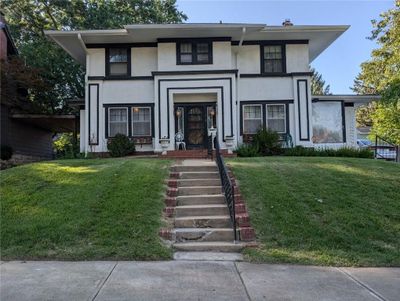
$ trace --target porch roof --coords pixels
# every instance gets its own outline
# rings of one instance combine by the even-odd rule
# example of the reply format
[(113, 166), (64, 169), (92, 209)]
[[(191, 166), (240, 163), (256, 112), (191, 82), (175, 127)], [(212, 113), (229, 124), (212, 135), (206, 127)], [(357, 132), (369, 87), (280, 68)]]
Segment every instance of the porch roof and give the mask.
[(234, 41), (275, 40), (307, 40), (309, 44), (309, 57), (311, 62), (342, 34), (350, 27), (346, 25), (326, 25), (322, 26), (318, 25), (294, 26), (268, 26), (264, 24), (224, 23), (188, 23), (184, 24), (147, 24), (125, 25), (123, 29), (101, 30), (61, 31), (45, 31), (45, 34), (59, 45), (76, 60), (84, 66), (86, 63), (86, 44), (137, 43), (155, 43), (162, 39), (185, 38), (208, 38), (224, 37)]

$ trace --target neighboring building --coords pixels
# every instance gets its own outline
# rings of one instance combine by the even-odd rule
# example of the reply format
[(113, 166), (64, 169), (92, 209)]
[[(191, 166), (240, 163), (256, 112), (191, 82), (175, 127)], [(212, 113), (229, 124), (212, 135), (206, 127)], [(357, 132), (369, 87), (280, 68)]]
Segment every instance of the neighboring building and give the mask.
[[(27, 91), (16, 86), (15, 89), (15, 94), (9, 97), (17, 95), (19, 100), (18, 104), (7, 99), (7, 95), (1, 99), (0, 108), (0, 144), (10, 146), (14, 152), (12, 163), (17, 163), (33, 161), (45, 159), (51, 159), (53, 156), (53, 137), (54, 133), (62, 131), (72, 131), (75, 126), (75, 116), (55, 116), (31, 114), (31, 104), (26, 99)], [(17, 56), (18, 52), (13, 41), (8, 27), (5, 22), (3, 14), (0, 13), (0, 56), (1, 64), (9, 60), (11, 56)]]
[(250, 139), (260, 127), (267, 127), (280, 133), (283, 139), (290, 134), (294, 145), (336, 147), (345, 145), (356, 146), (355, 121), (355, 104), (370, 99), (362, 96), (311, 96), (311, 77), (309, 64), (346, 30), (349, 26), (294, 26), (288, 21), (282, 26), (267, 26), (263, 24), (166, 24), (126, 25), (122, 30), (47, 31), (46, 34), (86, 68), (86, 92), (85, 109), (81, 111), (81, 152), (107, 152), (107, 140), (119, 132), (127, 135), (136, 141), (138, 151), (151, 151), (160, 152), (164, 149), (175, 150), (175, 133), (182, 133), (187, 148), (205, 148), (207, 144), (207, 133), (210, 128), (217, 128), (221, 148), (232, 148)]

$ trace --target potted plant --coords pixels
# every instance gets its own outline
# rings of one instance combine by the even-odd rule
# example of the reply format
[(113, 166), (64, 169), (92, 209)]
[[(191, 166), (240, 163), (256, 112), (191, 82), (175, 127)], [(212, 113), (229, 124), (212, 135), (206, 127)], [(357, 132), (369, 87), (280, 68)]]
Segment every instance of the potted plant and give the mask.
[(163, 150), (162, 153), (162, 155), (166, 155), (167, 154), (167, 150), (169, 146), (170, 142), (170, 139), (165, 136), (161, 138), (160, 137), (159, 142)]

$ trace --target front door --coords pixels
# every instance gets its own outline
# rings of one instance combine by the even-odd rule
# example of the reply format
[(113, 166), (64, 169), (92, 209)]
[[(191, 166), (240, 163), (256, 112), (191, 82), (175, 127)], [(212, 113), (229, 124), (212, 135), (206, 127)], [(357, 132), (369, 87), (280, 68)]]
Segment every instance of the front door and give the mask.
[(204, 148), (206, 145), (207, 126), (205, 116), (205, 106), (198, 106), (194, 105), (192, 106), (187, 106), (185, 112), (185, 118), (186, 122), (185, 127), (185, 138), (186, 144), (188, 148)]

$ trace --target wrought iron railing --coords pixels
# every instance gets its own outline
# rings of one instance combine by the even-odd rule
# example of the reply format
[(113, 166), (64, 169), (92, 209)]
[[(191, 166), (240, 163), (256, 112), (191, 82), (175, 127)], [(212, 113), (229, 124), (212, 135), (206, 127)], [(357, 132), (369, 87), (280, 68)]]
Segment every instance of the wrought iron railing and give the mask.
[(397, 146), (378, 136), (376, 136), (375, 141), (375, 145), (372, 147), (374, 151), (374, 157), (377, 159), (383, 159), (391, 161), (399, 162), (399, 146)]
[(221, 153), (220, 148), (219, 142), (217, 136), (214, 139), (215, 152), (216, 154), (215, 158), (219, 171), (219, 173), (223, 190), (229, 211), (230, 217), (232, 223), (234, 234), (234, 240), (237, 240), (236, 222), (235, 207), (235, 190), (231, 180), (229, 176), (228, 171)]
[(211, 135), (210, 134), (207, 138), (207, 152), (209, 159), (210, 157), (212, 161), (213, 159), (213, 136)]

